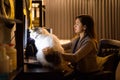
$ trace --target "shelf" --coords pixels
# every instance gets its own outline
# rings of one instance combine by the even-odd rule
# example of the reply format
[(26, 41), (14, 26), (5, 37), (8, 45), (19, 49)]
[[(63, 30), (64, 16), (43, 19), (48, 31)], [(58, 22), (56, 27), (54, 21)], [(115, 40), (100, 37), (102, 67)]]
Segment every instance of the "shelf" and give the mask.
[(5, 16), (0, 15), (0, 19), (4, 21), (4, 22), (8, 22), (12, 23), (16, 22), (17, 23), (22, 23), (22, 21), (18, 19), (14, 19), (3, 17)]

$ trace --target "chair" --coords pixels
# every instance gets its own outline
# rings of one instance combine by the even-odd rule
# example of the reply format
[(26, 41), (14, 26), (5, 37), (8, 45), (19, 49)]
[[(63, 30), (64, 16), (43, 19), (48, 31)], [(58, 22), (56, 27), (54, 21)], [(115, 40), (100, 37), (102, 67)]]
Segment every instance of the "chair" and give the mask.
[(96, 54), (100, 57), (103, 57), (111, 55), (103, 65), (102, 64), (103, 68), (102, 70), (103, 72), (101, 76), (106, 80), (115, 80), (116, 71), (118, 64), (120, 60), (120, 41), (119, 40), (107, 39), (101, 39), (99, 43), (99, 45), (98, 54)]

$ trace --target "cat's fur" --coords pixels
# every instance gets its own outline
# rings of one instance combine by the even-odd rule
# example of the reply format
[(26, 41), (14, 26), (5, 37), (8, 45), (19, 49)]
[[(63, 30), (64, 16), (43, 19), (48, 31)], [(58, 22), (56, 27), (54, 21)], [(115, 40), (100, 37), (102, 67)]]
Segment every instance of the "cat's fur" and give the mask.
[[(34, 39), (35, 40), (35, 44), (38, 51), (37, 52), (36, 57), (39, 62), (44, 66), (50, 66), (56, 69), (62, 70), (65, 71), (72, 72), (72, 69), (68, 67), (67, 62), (63, 60), (62, 55), (61, 57), (61, 53), (64, 53), (64, 49), (62, 47), (58, 38), (53, 34), (49, 33), (46, 29), (42, 28), (39, 28), (35, 29), (32, 33), (31, 31), (30, 37)], [(45, 55), (42, 50), (47, 47), (51, 47), (51, 50), (46, 53), (49, 55)]]

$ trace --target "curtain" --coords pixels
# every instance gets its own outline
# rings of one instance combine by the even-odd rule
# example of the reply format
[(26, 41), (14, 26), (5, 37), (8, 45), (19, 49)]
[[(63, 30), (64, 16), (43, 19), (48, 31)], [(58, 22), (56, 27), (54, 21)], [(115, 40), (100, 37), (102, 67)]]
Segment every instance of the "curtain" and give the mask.
[(82, 14), (88, 14), (92, 16), (94, 20), (95, 24), (95, 29), (97, 36), (97, 38), (98, 40), (104, 38), (111, 39), (115, 39), (120, 40), (120, 0), (43, 0), (45, 1), (46, 11), (46, 27), (49, 27), (53, 29), (53, 33), (59, 37), (61, 39), (68, 39), (72, 38), (74, 34), (73, 29), (73, 28), (75, 21), (75, 17)]

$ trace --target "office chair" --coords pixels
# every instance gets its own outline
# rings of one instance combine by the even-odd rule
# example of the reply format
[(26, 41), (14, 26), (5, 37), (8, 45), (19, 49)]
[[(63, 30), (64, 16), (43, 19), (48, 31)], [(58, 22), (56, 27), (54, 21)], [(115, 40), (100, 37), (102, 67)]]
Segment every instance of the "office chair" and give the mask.
[[(99, 47), (98, 51), (97, 56), (102, 57), (104, 57), (109, 56), (108, 58), (106, 61), (107, 62), (103, 62), (105, 63), (101, 66), (104, 67), (102, 69), (102, 73), (101, 74), (102, 80), (115, 80), (116, 71), (118, 64), (120, 60), (120, 41), (119, 40), (107, 39), (101, 39), (99, 43)], [(110, 56), (108, 55), (112, 55)]]

